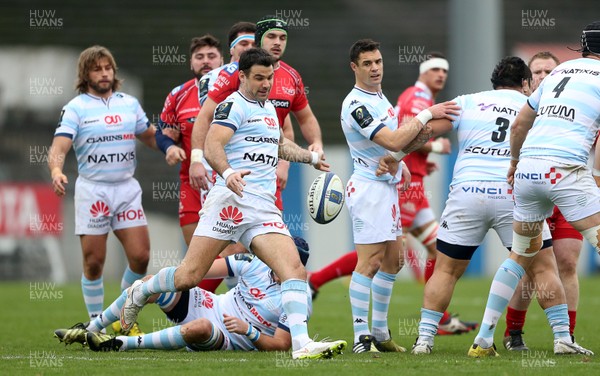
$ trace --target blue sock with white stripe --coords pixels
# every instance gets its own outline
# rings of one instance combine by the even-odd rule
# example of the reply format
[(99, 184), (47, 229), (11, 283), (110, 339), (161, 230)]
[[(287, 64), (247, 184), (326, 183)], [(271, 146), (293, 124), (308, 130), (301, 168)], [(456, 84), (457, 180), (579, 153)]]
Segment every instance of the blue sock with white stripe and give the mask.
[(144, 282), (139, 290), (140, 294), (133, 294), (133, 301), (139, 306), (143, 306), (151, 295), (166, 292), (173, 292), (177, 291), (175, 287), (174, 275), (177, 267), (165, 267), (148, 280)]
[(370, 335), (368, 319), (369, 308), (371, 288), (373, 280), (356, 272), (353, 272), (349, 288), (350, 301), (353, 319), (354, 339), (354, 343), (358, 343), (360, 335)]
[(92, 319), (101, 314), (103, 309), (104, 288), (103, 283), (103, 277), (93, 281), (89, 280), (82, 274), (81, 283), (84, 301), (88, 312), (89, 318)]
[(295, 351), (303, 347), (312, 340), (308, 335), (307, 322), (308, 306), (307, 281), (296, 279), (289, 279), (281, 283), (282, 304), (284, 312), (286, 313), (289, 324), (290, 333), (292, 337), (292, 350)]
[(437, 334), (439, 323), (443, 316), (443, 312), (439, 312), (435, 311), (429, 309), (421, 308), (421, 317), (418, 328), (419, 338), (418, 336), (417, 343), (427, 342), (432, 347), (434, 343), (434, 336)]
[(126, 299), (127, 295), (126, 291), (122, 291), (121, 295), (100, 315), (93, 319), (90, 323), (86, 329), (93, 332), (99, 332), (106, 328), (114, 322), (119, 321), (120, 313), (122, 307)]
[(372, 333), (375, 339), (379, 341), (384, 341), (390, 338), (387, 319), (390, 300), (392, 293), (393, 285), (397, 275), (379, 271), (378, 271), (372, 280), (372, 285), (371, 287), (373, 299), (372, 316)]
[(139, 274), (132, 271), (128, 265), (126, 268), (122, 277), (121, 284), (121, 290), (124, 290), (131, 286), (136, 280), (144, 278), (144, 274)]
[[(518, 283), (525, 273), (525, 271), (518, 263), (511, 259), (506, 259), (499, 268), (493, 279), (482, 322), (474, 342), (483, 348), (490, 348), (493, 344), (493, 338), (495, 329), (499, 319), (508, 305), (513, 295)], [(568, 331), (568, 315), (567, 317), (567, 333)]]
[(569, 329), (569, 322), (568, 309), (567, 304), (559, 304), (548, 308), (544, 310), (554, 335), (554, 339), (566, 339), (569, 344), (571, 341)]
[(117, 338), (123, 342), (123, 344), (119, 350), (122, 351), (136, 349), (179, 349), (188, 346), (181, 333), (181, 325), (170, 327), (159, 331), (139, 336), (118, 336)]

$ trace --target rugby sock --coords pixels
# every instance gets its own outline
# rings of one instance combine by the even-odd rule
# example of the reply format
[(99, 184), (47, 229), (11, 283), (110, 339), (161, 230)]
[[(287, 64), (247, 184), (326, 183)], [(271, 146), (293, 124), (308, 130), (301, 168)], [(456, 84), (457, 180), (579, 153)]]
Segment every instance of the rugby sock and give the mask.
[(372, 279), (353, 271), (349, 290), (349, 294), (353, 319), (354, 337), (354, 343), (358, 343), (360, 335), (367, 335), (371, 334), (369, 330), (368, 319), (369, 308)]
[(378, 271), (372, 280), (372, 287), (371, 287), (373, 299), (372, 316), (372, 333), (376, 340), (380, 341), (384, 341), (390, 338), (387, 319), (390, 300), (392, 293), (393, 285), (397, 275), (379, 271)]
[(321, 269), (313, 273), (311, 273), (309, 279), (313, 287), (317, 290), (324, 284), (334, 279), (344, 276), (351, 275), (354, 270), (355, 270), (358, 260), (357, 252), (354, 250), (348, 253), (347, 253)]
[(222, 278), (220, 279), (205, 279), (196, 285), (204, 290), (207, 291), (214, 293), (223, 280)]
[(89, 280), (82, 274), (81, 284), (84, 300), (88, 313), (90, 320), (102, 313), (103, 306), (104, 290), (103, 281), (103, 277), (93, 281)]
[(139, 290), (140, 294), (133, 294), (134, 303), (139, 306), (143, 306), (151, 295), (158, 293), (168, 292), (172, 292), (176, 291), (174, 277), (177, 267), (167, 267), (162, 269), (156, 274), (148, 280), (144, 282)]
[(493, 344), (493, 336), (498, 321), (508, 304), (516, 288), (519, 281), (523, 276), (525, 271), (518, 263), (511, 259), (506, 259), (498, 269), (493, 279), (484, 314), (479, 330), (474, 342), (483, 348), (490, 348)]
[(161, 293), (155, 302), (163, 311), (171, 306), (177, 293), (175, 292), (164, 292), (166, 293)]
[(425, 342), (432, 346), (433, 346), (434, 338), (437, 332), (439, 323), (443, 315), (441, 312), (439, 312), (423, 308), (421, 308), (421, 318), (419, 323), (418, 330), (419, 336), (416, 343)]
[(120, 313), (122, 307), (125, 301), (127, 296), (127, 292), (123, 291), (119, 297), (100, 315), (93, 319), (90, 323), (86, 329), (92, 332), (99, 332), (110, 325), (114, 322), (119, 321)]
[(576, 325), (576, 321), (577, 311), (575, 310), (570, 310), (568, 311), (569, 321), (569, 329), (570, 335), (574, 336), (574, 330)]
[(132, 271), (128, 265), (126, 268), (121, 281), (121, 290), (124, 290), (131, 286), (135, 281), (144, 277), (144, 274), (139, 274)]
[(296, 279), (289, 279), (281, 283), (281, 297), (283, 309), (287, 316), (289, 324), (290, 333), (292, 337), (292, 350), (296, 351), (312, 341), (308, 335), (307, 322), (308, 306), (307, 281)]
[(429, 280), (432, 275), (434, 271), (436, 260), (434, 257), (433, 259), (427, 258), (425, 262), (424, 278), (426, 283)]
[(139, 336), (120, 336), (116, 337), (124, 343), (119, 350), (122, 351), (136, 349), (177, 349), (185, 347), (187, 345), (181, 333), (181, 325), (177, 325), (159, 331)]
[(571, 341), (569, 329), (569, 318), (567, 304), (559, 304), (548, 308), (543, 311), (547, 314), (546, 315), (549, 323), (552, 329), (554, 335), (554, 339), (567, 339), (569, 343)]
[(518, 330), (522, 331), (525, 321), (527, 310), (518, 310), (514, 309), (509, 306), (507, 309), (506, 320), (506, 330), (503, 336), (509, 336), (509, 331)]

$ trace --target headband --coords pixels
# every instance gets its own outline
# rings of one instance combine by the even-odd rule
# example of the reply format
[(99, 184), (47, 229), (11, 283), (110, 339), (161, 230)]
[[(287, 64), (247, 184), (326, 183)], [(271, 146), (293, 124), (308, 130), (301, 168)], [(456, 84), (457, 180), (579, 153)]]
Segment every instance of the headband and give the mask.
[(431, 69), (438, 68), (444, 69), (444, 70), (448, 71), (449, 69), (449, 64), (447, 60), (443, 58), (432, 58), (428, 60), (427, 60), (420, 64), (419, 71), (420, 75)]
[(250, 34), (243, 34), (234, 39), (235, 40), (231, 42), (230, 48), (234, 48), (235, 46), (236, 45), (243, 40), (250, 40), (254, 41), (254, 35)]

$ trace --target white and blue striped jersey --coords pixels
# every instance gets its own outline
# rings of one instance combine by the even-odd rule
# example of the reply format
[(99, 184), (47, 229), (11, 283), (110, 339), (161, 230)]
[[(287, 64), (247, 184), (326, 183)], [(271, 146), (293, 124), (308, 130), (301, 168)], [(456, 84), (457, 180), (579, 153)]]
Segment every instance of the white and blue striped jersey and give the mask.
[(386, 181), (396, 183), (397, 179), (389, 174), (385, 174), (378, 177), (375, 174), (380, 158), (386, 155), (386, 149), (372, 141), (376, 133), (384, 127), (394, 130), (398, 129), (398, 121), (393, 107), (382, 92), (368, 92), (355, 86), (343, 101), (341, 113), (341, 125), (349, 147), (351, 156), (353, 160), (354, 174), (373, 180)]
[(542, 82), (539, 87), (531, 96), (528, 101), (531, 108), (537, 112), (537, 116), (522, 146), (520, 156), (546, 159), (570, 165), (586, 165), (600, 125), (600, 61), (588, 58), (580, 58), (563, 63), (556, 67)]
[[(271, 269), (256, 256), (249, 254), (238, 254), (226, 257), (226, 262), (229, 276), (239, 278), (237, 285), (225, 294), (219, 296), (218, 313), (218, 317), (223, 317), (223, 313), (240, 318), (250, 323), (263, 334), (273, 336), (278, 327), (289, 332), (289, 323), (283, 309), (281, 297), (281, 286), (275, 282)], [(234, 349), (251, 350), (256, 348), (244, 335), (230, 335)]]
[(457, 136), (459, 145), (457, 159), (455, 163), (451, 185), (454, 185), (469, 181), (494, 181), (505, 182), (510, 160), (510, 126), (528, 98), (517, 90), (503, 89), (480, 92), (467, 95), (463, 95), (453, 99), (461, 108), (459, 116), (452, 121), (453, 129), (457, 130)]
[[(268, 101), (264, 103), (248, 99), (242, 95), (240, 91), (235, 91), (216, 107), (212, 125), (225, 126), (230, 128), (235, 132), (224, 148), (231, 168), (238, 171), (246, 169), (252, 173), (243, 177), (247, 184), (244, 189), (245, 193), (261, 196), (274, 201), (276, 188), (276, 167), (278, 163), (278, 154), (280, 135), (280, 130), (275, 107)], [(216, 185), (226, 186), (222, 176), (217, 176)]]
[(127, 180), (133, 176), (136, 164), (136, 136), (147, 130), (150, 124), (137, 99), (129, 95), (119, 92), (114, 92), (109, 98), (105, 99), (88, 94), (80, 94), (63, 107), (58, 126), (55, 132), (55, 136), (63, 136), (72, 139), (75, 153), (78, 163), (78, 171), (79, 175), (91, 181), (105, 182), (117, 182)]
[(233, 63), (226, 64), (214, 69), (202, 76), (198, 82), (198, 99), (201, 106), (203, 105), (207, 97), (208, 92), (214, 85), (220, 73), (224, 69), (233, 69), (228, 67), (233, 65), (237, 71), (237, 62)]

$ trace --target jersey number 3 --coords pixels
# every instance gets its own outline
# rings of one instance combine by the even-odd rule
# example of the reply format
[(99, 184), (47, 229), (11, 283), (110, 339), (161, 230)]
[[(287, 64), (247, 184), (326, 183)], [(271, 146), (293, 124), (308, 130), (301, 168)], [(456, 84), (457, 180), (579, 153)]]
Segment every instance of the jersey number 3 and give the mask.
[(503, 142), (506, 138), (507, 133), (507, 129), (509, 128), (510, 123), (508, 119), (500, 117), (498, 117), (495, 124), (499, 126), (497, 130), (492, 132), (491, 140), (494, 142)]

